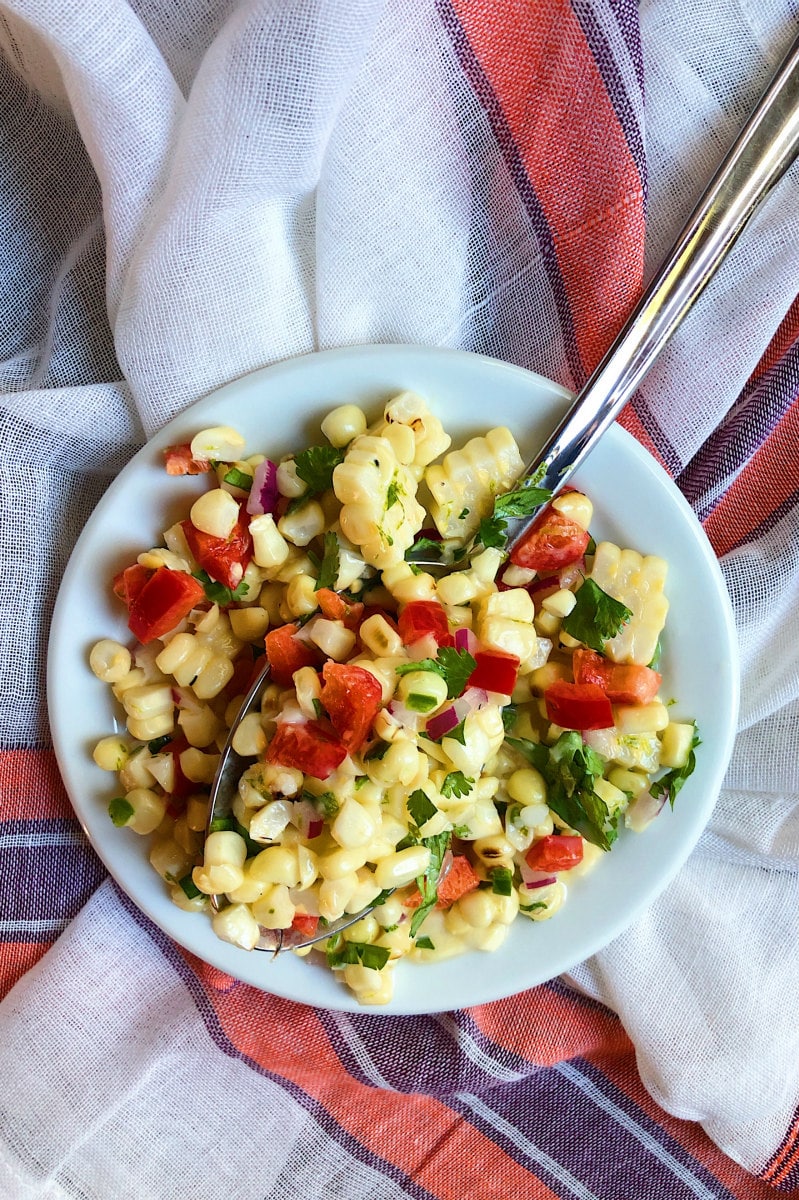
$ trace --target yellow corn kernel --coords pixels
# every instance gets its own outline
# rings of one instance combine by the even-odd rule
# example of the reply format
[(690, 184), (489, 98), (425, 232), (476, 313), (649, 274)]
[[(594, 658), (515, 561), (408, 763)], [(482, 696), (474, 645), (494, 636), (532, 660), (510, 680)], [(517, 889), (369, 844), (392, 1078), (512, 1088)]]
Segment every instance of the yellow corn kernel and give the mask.
[(97, 678), (104, 682), (111, 683), (119, 683), (131, 670), (132, 658), (129, 650), (119, 643), (110, 639), (101, 639), (92, 648), (89, 658), (90, 668)]
[(367, 427), (366, 416), (360, 408), (352, 404), (347, 404), (336, 407), (321, 421), (321, 432), (334, 447), (340, 448), (349, 444), (354, 438), (365, 434)]
[(229, 538), (239, 519), (239, 505), (230, 493), (220, 488), (215, 488), (202, 494), (193, 504), (190, 511), (190, 520), (196, 528), (212, 536), (225, 539)]
[(658, 732), (666, 729), (669, 723), (668, 709), (662, 703), (653, 702), (648, 704), (636, 705), (615, 705), (613, 710), (615, 726), (621, 736), (634, 735), (649, 732)]
[(364, 645), (378, 657), (393, 657), (403, 654), (403, 645), (398, 633), (385, 619), (381, 614), (375, 613), (362, 623), (359, 630), (359, 635)]
[(148, 788), (136, 788), (125, 794), (125, 799), (134, 811), (124, 826), (141, 835), (151, 834), (163, 821), (166, 810), (166, 799)]
[(118, 735), (110, 735), (101, 739), (96, 745), (93, 752), (93, 759), (97, 766), (104, 770), (116, 772), (121, 770), (128, 760), (132, 747), (131, 743)]
[(687, 764), (695, 732), (695, 727), (693, 723), (670, 722), (664, 729), (661, 741), (660, 766), (671, 768), (683, 768)]
[(246, 904), (232, 904), (220, 911), (213, 914), (211, 921), (212, 929), (216, 936), (223, 940), (246, 950), (254, 949), (260, 937), (260, 930), (257, 922)]
[(279, 531), (271, 514), (264, 514), (251, 518), (250, 531), (253, 541), (253, 557), (258, 566), (267, 569), (274, 569), (285, 563), (289, 556), (290, 548), (288, 543)]
[(568, 491), (560, 494), (551, 502), (554, 509), (563, 515), (568, 517), (587, 531), (593, 516), (593, 504), (589, 497), (578, 491)]
[(270, 625), (269, 615), (264, 607), (255, 605), (238, 609), (231, 609), (228, 614), (233, 632), (238, 639), (245, 642), (257, 641), (264, 636)]

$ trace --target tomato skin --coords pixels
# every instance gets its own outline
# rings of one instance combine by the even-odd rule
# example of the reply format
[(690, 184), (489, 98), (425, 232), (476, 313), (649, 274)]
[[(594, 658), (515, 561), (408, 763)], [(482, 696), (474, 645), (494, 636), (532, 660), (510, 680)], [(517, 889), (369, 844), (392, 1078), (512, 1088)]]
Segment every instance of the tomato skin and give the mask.
[(167, 474), (174, 476), (189, 475), (195, 475), (209, 472), (211, 467), (210, 460), (197, 460), (192, 457), (190, 443), (182, 443), (169, 446), (164, 451), (165, 467)]
[(319, 923), (319, 916), (296, 912), (292, 920), (291, 929), (305, 936), (311, 937), (315, 935), (317, 931)]
[[(478, 887), (480, 880), (468, 858), (464, 855), (454, 855), (449, 869), (437, 889), (438, 898), (435, 908), (444, 909), (448, 908), (458, 900)], [(417, 889), (403, 902), (403, 906), (409, 908), (417, 908), (421, 903), (421, 896)]]
[(590, 534), (570, 517), (560, 513), (549, 504), (543, 510), (522, 542), (513, 547), (509, 559), (514, 565), (538, 571), (554, 571), (578, 561), (584, 555), (590, 540)]
[(304, 666), (317, 666), (319, 661), (317, 651), (311, 646), (297, 640), (294, 636), (299, 628), (296, 624), (290, 623), (269, 631), (265, 638), (266, 655), (269, 660), (273, 681), (283, 687), (291, 686), (293, 673)]
[(580, 684), (598, 684), (613, 703), (626, 704), (646, 704), (655, 699), (662, 682), (662, 674), (648, 667), (631, 664), (619, 664), (610, 662), (591, 649), (577, 648), (573, 656), (573, 670), (575, 681)]
[(446, 613), (441, 604), (436, 601), (411, 601), (405, 605), (398, 619), (398, 630), (404, 646), (411, 644), (427, 634), (432, 634), (438, 645), (454, 645), (454, 640), (450, 632)]
[(382, 703), (382, 687), (376, 678), (367, 670), (357, 665), (338, 663), (328, 659), (322, 670), (323, 684), (320, 697), (321, 703), (340, 739), (350, 754), (357, 752), (367, 739), (374, 719)]
[(195, 607), (206, 598), (201, 584), (186, 572), (174, 571), (163, 566), (155, 570), (133, 600), (130, 607), (128, 624), (132, 632), (143, 645), (169, 632)]
[(525, 856), (525, 861), (531, 870), (554, 873), (571, 869), (583, 860), (583, 839), (577, 835), (547, 835), (531, 845)]
[(123, 601), (129, 610), (133, 601), (153, 574), (153, 570), (137, 563), (127, 567), (115, 576), (112, 583), (112, 589), (117, 597)]
[(520, 661), (517, 655), (497, 650), (476, 651), (474, 656), (477, 664), (468, 681), (466, 686), (481, 688), (487, 691), (510, 695), (516, 685)]
[(241, 503), (238, 520), (229, 538), (215, 537), (196, 528), (190, 520), (184, 520), (181, 525), (191, 552), (200, 567), (215, 581), (233, 590), (241, 581), (245, 570), (252, 557), (253, 549), (252, 540), (249, 530), (249, 518), (245, 505)]
[(338, 767), (347, 755), (347, 749), (334, 733), (324, 728), (319, 722), (280, 722), (266, 750), (266, 761), (297, 769), (323, 781)]
[(559, 680), (552, 684), (545, 690), (544, 695), (548, 719), (565, 729), (586, 730), (609, 728), (614, 724), (611, 702), (600, 686), (590, 683), (580, 684)]

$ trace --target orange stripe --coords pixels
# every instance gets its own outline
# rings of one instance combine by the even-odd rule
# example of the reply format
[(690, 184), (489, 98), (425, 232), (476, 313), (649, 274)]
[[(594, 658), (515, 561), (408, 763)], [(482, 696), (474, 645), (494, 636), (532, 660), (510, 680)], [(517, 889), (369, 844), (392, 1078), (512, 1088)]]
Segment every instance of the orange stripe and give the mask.
[(615, 1087), (630, 1099), (651, 1119), (663, 1128), (675, 1141), (739, 1200), (776, 1200), (772, 1188), (739, 1166), (713, 1143), (698, 1123), (679, 1119), (665, 1112), (647, 1092), (641, 1080), (636, 1066), (634, 1050), (631, 1043), (629, 1050), (622, 1054), (600, 1051), (589, 1056), (589, 1061), (605, 1075)]
[(756, 379), (760, 377), (782, 359), (790, 348), (799, 340), (799, 295), (794, 301), (779, 326), (751, 378)]
[(483, 0), (455, 0), (454, 7), (476, 56), (489, 79), (557, 247), (558, 262), (573, 315), (578, 348), (587, 372), (593, 368), (621, 325), (640, 291), (643, 274), (644, 221), (642, 190), (638, 173), (590, 48), (568, 0), (553, 0), (545, 8), (522, 0), (493, 6), (489, 21)]
[(0, 943), (0, 1000), (4, 997), (11, 989), (43, 956), (49, 948), (49, 943)]
[(68, 799), (53, 752), (49, 750), (10, 750), (0, 752), (0, 813), (4, 820), (25, 820), (47, 818), (75, 818), (75, 814)]
[[(241, 987), (226, 995), (212, 991), (207, 994), (224, 1032), (235, 1048), (266, 1070), (283, 1076), (325, 1107), (335, 1122), (373, 1155), (384, 1159), (441, 1200), (463, 1200), (464, 1196), (480, 1196), (482, 1200), (506, 1200), (509, 1195), (529, 1197), (533, 1200), (557, 1200), (557, 1195), (460, 1116), (439, 1101), (423, 1095), (393, 1093), (364, 1085), (349, 1075), (333, 1049), (316, 1010), (264, 994), (250, 987)], [(193, 967), (196, 962), (187, 953), (186, 958)]]
[(776, 1160), (764, 1176), (771, 1185), (779, 1185), (784, 1181), (799, 1161), (799, 1120), (797, 1120), (789, 1134), (787, 1141), (780, 1151)]
[[(526, 1061), (541, 1065), (551, 1065), (578, 1057), (584, 1057), (600, 1048), (612, 1048), (615, 1053), (627, 1050), (631, 1044), (619, 1021), (610, 1011), (585, 1003), (576, 995), (572, 998), (543, 986), (510, 998), (471, 1009), (470, 1015), (480, 1029), (491, 1041)], [(535, 1013), (535, 1023), (531, 1030), (530, 1013)]]
[(794, 403), (772, 433), (754, 455), (705, 522), (704, 528), (718, 555), (722, 555), (748, 536), (786, 500), (799, 488), (799, 400)]

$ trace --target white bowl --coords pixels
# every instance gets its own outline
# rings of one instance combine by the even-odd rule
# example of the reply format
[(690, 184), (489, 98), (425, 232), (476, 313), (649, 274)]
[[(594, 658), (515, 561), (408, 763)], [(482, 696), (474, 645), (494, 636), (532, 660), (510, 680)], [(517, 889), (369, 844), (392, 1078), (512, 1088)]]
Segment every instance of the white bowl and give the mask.
[[(398, 390), (413, 389), (424, 395), (456, 441), (500, 423), (511, 427), (527, 460), (568, 405), (570, 393), (545, 378), (501, 362), (463, 352), (405, 346), (366, 346), (319, 353), (277, 364), (229, 384), (183, 411), (144, 447), (111, 485), (84, 529), (66, 571), (54, 613), (49, 655), (48, 702), (55, 751), (71, 800), (86, 833), (111, 875), (140, 909), (188, 951), (234, 977), (280, 996), (331, 1009), (358, 1010), (357, 1002), (324, 966), (291, 956), (242, 951), (215, 938), (207, 917), (178, 910), (147, 860), (147, 840), (112, 825), (106, 812), (114, 780), (94, 765), (90, 753), (97, 740), (117, 728), (111, 691), (92, 676), (87, 663), (90, 646), (102, 636), (129, 640), (123, 609), (110, 592), (111, 576), (160, 539), (161, 532), (185, 513), (205, 482), (165, 475), (160, 451), (211, 424), (230, 423), (246, 436), (248, 452), (276, 455), (320, 441), (319, 420), (332, 407), (349, 401), (375, 411)], [(671, 810), (667, 807), (641, 835), (624, 830), (613, 850), (592, 873), (571, 885), (566, 905), (547, 923), (517, 919), (502, 949), (488, 956), (476, 952), (435, 964), (399, 963), (393, 1002), (375, 1012), (407, 1014), (463, 1008), (514, 994), (565, 972), (612, 941), (667, 887), (697, 841), (710, 816), (732, 748), (738, 701), (737, 646), (728, 595), (713, 551), (687, 503), (658, 464), (620, 427), (614, 426), (573, 481), (591, 495), (595, 506), (593, 536), (664, 557), (671, 563), (667, 587), (671, 607), (664, 640), (664, 693), (676, 699), (675, 717), (697, 720), (702, 738), (696, 769)]]

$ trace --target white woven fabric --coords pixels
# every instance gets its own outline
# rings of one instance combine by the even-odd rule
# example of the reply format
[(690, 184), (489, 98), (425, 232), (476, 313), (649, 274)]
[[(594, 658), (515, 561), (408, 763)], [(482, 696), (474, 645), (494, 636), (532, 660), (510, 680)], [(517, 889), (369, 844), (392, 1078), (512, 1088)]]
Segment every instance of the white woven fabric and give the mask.
[[(505, 355), (570, 385), (557, 313), (537, 238), (430, 0), (102, 0), (0, 0), (0, 313), (0, 467), (4, 499), (0, 550), (14, 583), (0, 606), (3, 645), (0, 732), (6, 746), (42, 744), (47, 736), (42, 705), (45, 623), (71, 544), (103, 488), (142, 439), (198, 395), (253, 368), (315, 348), (380, 340), (461, 346)], [(575, 974), (577, 984), (616, 1010), (633, 1038), (644, 1083), (669, 1112), (697, 1120), (729, 1155), (753, 1171), (762, 1168), (788, 1126), (799, 1097), (799, 904), (799, 652), (794, 626), (799, 584), (799, 534), (794, 510), (753, 545), (730, 554), (724, 566), (738, 616), (744, 667), (742, 729), (727, 784), (710, 830), (671, 889), (634, 928)], [(148, 1147), (173, 1118), (174, 1087), (191, 1092), (201, 1113), (214, 1112), (216, 1088), (241, 1089), (219, 1163), (252, 1126), (241, 1066), (210, 1052), (190, 1003), (157, 1024), (161, 958), (106, 889), (1, 1007), (0, 1075), (19, 1109), (15, 1138), (0, 1154), (0, 1189), (15, 1197), (192, 1195), (193, 1174), (161, 1192), (153, 1163), (131, 1151), (114, 1117), (120, 1074), (129, 1074)], [(642, 9), (649, 181), (648, 264), (653, 269), (798, 24), (793, 2), (649, 0)], [(647, 382), (644, 392), (685, 465), (737, 397), (795, 296), (799, 269), (799, 208), (795, 172), (773, 196)], [(135, 1031), (124, 1065), (92, 1077), (76, 1108), (70, 1091), (97, 1036), (118, 1050), (133, 1020)], [(186, 1164), (205, 1161), (206, 1115), (184, 1127)], [(318, 1194), (279, 1178), (280, 1159), (261, 1190), (285, 1197)], [(366, 1167), (346, 1193), (361, 1200), (377, 1194)], [(36, 1173), (24, 1147), (46, 1113)], [(619, 67), (632, 97), (639, 85), (619, 50)], [(480, 298), (466, 284), (480, 275), (491, 283)], [(112, 1170), (119, 1154), (126, 1165), (125, 1192)], [(231, 1178), (227, 1197), (251, 1195)], [(32, 1067), (29, 1055), (38, 1043), (48, 1050)], [(128, 1025), (108, 1021), (124, 1005)]]

